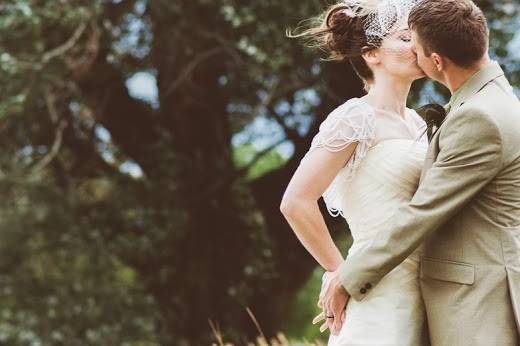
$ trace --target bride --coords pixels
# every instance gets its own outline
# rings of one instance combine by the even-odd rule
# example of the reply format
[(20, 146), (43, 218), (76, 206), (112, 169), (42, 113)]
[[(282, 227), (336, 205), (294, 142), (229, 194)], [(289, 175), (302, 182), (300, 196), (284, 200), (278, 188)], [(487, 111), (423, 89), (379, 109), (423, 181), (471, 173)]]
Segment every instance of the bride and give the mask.
[[(418, 185), (422, 166), (427, 148), (427, 141), (424, 135), (426, 125), (418, 114), (405, 106), (412, 82), (425, 76), (418, 66), (407, 23), (408, 14), (415, 2), (408, 0), (387, 0), (379, 1), (347, 0), (330, 7), (325, 13), (323, 23), (296, 36), (311, 38), (321, 47), (329, 51), (331, 60), (349, 62), (365, 84), (368, 92), (364, 97), (350, 99), (332, 111), (321, 125), (307, 153), (301, 161), (284, 194), (280, 209), (302, 244), (326, 271), (323, 278), (322, 291), (327, 287), (327, 275), (337, 269), (344, 259), (331, 237), (319, 209), (317, 201), (322, 195), (331, 215), (345, 217), (353, 238), (353, 244), (348, 253), (349, 257), (369, 244), (371, 239), (384, 226), (401, 204), (411, 199)], [(414, 253), (385, 277), (375, 288), (365, 287), (367, 297), (361, 301), (349, 300), (344, 315), (335, 317), (329, 312), (324, 312), (317, 320), (326, 319), (324, 326), (331, 330), (329, 345), (335, 346), (372, 345), (421, 345), (425, 343), (425, 314), (419, 287), (419, 255)]]

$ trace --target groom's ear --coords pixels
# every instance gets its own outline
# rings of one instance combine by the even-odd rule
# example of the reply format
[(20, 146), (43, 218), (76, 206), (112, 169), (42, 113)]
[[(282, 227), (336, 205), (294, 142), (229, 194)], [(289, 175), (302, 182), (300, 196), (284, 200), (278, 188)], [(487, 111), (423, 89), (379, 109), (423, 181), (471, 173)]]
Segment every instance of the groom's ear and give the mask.
[(375, 49), (367, 47), (363, 47), (362, 52), (362, 56), (367, 63), (367, 64), (372, 65), (376, 65), (380, 63), (380, 59), (379, 54), (377, 49)]
[(431, 59), (434, 64), (439, 72), (442, 72), (445, 68), (445, 62), (444, 58), (440, 55), (436, 53), (432, 53), (431, 55)]

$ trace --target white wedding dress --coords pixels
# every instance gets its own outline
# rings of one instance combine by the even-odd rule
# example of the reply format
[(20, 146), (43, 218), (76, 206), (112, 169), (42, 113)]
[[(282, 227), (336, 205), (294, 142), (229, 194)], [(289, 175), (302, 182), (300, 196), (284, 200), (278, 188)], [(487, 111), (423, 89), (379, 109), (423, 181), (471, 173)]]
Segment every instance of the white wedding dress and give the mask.
[[(354, 98), (335, 109), (320, 126), (320, 131), (314, 138), (306, 157), (319, 148), (335, 151), (341, 150), (353, 142), (359, 142), (352, 158), (338, 174), (323, 195), (327, 207), (332, 216), (341, 215), (347, 220), (354, 242), (348, 252), (349, 256), (362, 249), (380, 232), (386, 232), (397, 209), (403, 203), (410, 200), (417, 188), (421, 171), (427, 148), (427, 141), (424, 134), (425, 124), (415, 111), (407, 108), (405, 117), (373, 108), (361, 99)], [(381, 280), (362, 301), (350, 300), (347, 306), (345, 322), (338, 336), (330, 335), (328, 346), (418, 346), (426, 344), (424, 332), (425, 314), (419, 286), (419, 257), (418, 250)]]

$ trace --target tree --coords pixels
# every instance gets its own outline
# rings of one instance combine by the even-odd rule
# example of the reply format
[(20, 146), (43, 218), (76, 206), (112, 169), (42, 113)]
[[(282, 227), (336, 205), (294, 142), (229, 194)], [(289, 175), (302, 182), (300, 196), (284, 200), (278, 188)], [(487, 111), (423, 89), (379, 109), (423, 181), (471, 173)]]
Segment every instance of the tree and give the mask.
[[(9, 316), (1, 326), (9, 343), (23, 344), (27, 338), (49, 344), (89, 344), (113, 339), (113, 343), (181, 345), (207, 344), (211, 337), (208, 318), (218, 323), (228, 338), (241, 343), (256, 332), (244, 309), (249, 305), (268, 336), (283, 328), (290, 304), (316, 265), (298, 242), (277, 209), (284, 189), (324, 116), (347, 98), (362, 95), (361, 85), (347, 64), (320, 64), (317, 53), (304, 49), (299, 41), (285, 38), (285, 29), (321, 11), (319, 3), (298, 1), (245, 3), (237, 0), (204, 1), (128, 0), (61, 1), (13, 0), (1, 5), (0, 34), (2, 99), (0, 103), (0, 131), (4, 150), (0, 156), (0, 183), (4, 198), (0, 210), (3, 247), (0, 263), (5, 284), (2, 313)], [(247, 163), (236, 158), (237, 153), (255, 146), (257, 134), (251, 144), (233, 145), (233, 137), (261, 118), (275, 128), (269, 146), (251, 155)], [(159, 98), (153, 103), (132, 96), (126, 82), (139, 71), (155, 76)], [(481, 2), (494, 23), (503, 23), (519, 11), (509, 2)], [(496, 47), (501, 47), (515, 32), (496, 27)], [(272, 170), (254, 174), (265, 154), (275, 163)], [(272, 154), (282, 144), (291, 146), (293, 153), (285, 160)], [(336, 234), (344, 233), (345, 224), (337, 219), (326, 219)], [(510, 66), (508, 72), (516, 79), (518, 66)], [(507, 59), (507, 51), (496, 49), (497, 54)]]

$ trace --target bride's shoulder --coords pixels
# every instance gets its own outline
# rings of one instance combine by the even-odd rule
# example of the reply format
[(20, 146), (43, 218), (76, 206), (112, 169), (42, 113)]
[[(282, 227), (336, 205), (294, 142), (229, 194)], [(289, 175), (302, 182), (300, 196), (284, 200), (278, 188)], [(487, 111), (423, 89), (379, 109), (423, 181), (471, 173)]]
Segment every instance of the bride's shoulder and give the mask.
[(355, 97), (349, 99), (339, 106), (333, 110), (333, 113), (338, 112), (351, 112), (368, 111), (373, 112), (373, 108), (366, 102), (363, 99)]
[(318, 132), (312, 140), (311, 148), (322, 146), (329, 147), (336, 151), (346, 145), (353, 142), (365, 142), (369, 143), (375, 138), (375, 122), (372, 109), (365, 103), (357, 99), (350, 99), (337, 107), (331, 112), (319, 126)]
[(360, 98), (351, 98), (342, 104), (338, 106), (328, 115), (326, 119), (341, 119), (352, 120), (352, 121), (365, 119), (374, 117), (374, 109)]
[(415, 110), (411, 108), (407, 108), (407, 110), (410, 115), (410, 116), (417, 126), (421, 128), (422, 127), (426, 126), (426, 122), (424, 120)]

